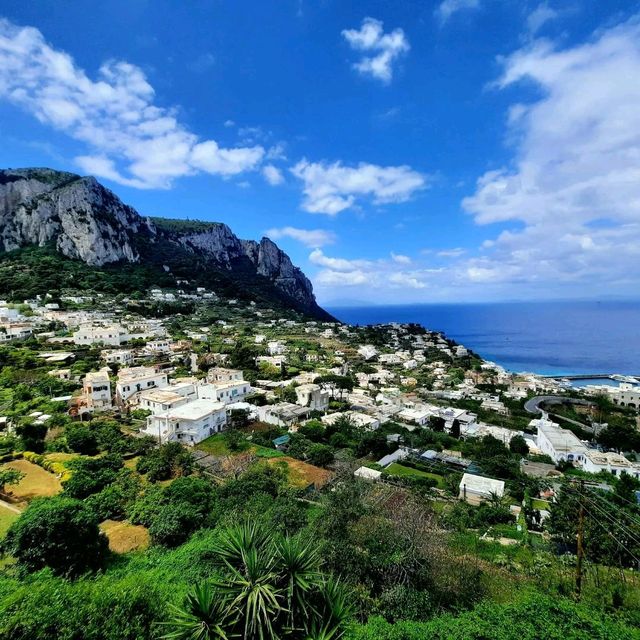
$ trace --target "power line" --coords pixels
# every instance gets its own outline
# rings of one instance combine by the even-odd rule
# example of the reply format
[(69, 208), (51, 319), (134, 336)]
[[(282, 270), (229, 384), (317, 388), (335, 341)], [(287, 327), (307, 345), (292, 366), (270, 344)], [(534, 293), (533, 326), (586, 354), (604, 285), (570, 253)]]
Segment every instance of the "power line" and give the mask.
[(616, 526), (629, 538), (638, 545), (640, 545), (640, 539), (635, 537), (637, 534), (629, 529), (626, 525), (619, 522), (612, 514), (608, 513), (597, 503), (586, 495), (576, 490), (579, 495), (584, 499), (585, 499), (601, 514), (608, 519), (609, 522)]
[(599, 526), (607, 535), (628, 554), (640, 565), (640, 559), (631, 552), (619, 539), (614, 536), (608, 528), (604, 525), (585, 507), (585, 510), (593, 517), (593, 522)]
[[(640, 527), (640, 517), (634, 515), (623, 509), (614, 503), (608, 500), (603, 496), (593, 491), (589, 491), (590, 495), (598, 498), (604, 503), (618, 512), (633, 522), (636, 526)], [(629, 501), (625, 499), (627, 503), (634, 504)]]

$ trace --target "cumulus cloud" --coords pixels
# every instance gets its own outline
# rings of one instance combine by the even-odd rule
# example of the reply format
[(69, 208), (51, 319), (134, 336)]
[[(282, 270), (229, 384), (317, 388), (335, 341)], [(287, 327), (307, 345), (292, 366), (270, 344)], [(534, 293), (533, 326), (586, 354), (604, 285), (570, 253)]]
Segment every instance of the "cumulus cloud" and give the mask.
[(445, 23), (456, 13), (466, 10), (478, 9), (480, 6), (480, 0), (444, 0), (435, 8), (435, 15), (441, 24)]
[(463, 201), (463, 206), (479, 224), (512, 223), (525, 226), (520, 230), (504, 231), (494, 240), (484, 244), (485, 256), (468, 262), (466, 274), (474, 282), (527, 282), (556, 289), (564, 284), (603, 293), (622, 289), (635, 279), (640, 261), (640, 111), (640, 21), (637, 17), (627, 22), (598, 32), (592, 41), (561, 50), (546, 40), (533, 42), (502, 61), (504, 70), (495, 86), (502, 89), (524, 80), (536, 83), (544, 93), (542, 98), (530, 104), (517, 106), (516, 116), (509, 119), (509, 135), (519, 142), (513, 167), (490, 171), (479, 178), (475, 193)]
[(273, 239), (290, 238), (300, 242), (309, 247), (316, 248), (335, 243), (336, 238), (335, 234), (330, 231), (320, 229), (308, 230), (288, 226), (281, 228), (272, 228), (266, 231), (266, 235)]
[(405, 255), (400, 254), (396, 254), (393, 252), (391, 252), (391, 257), (394, 262), (401, 264), (410, 264), (411, 262), (411, 258)]
[(309, 262), (322, 268), (314, 278), (314, 282), (320, 296), (333, 295), (341, 289), (357, 286), (370, 291), (376, 291), (378, 295), (383, 295), (388, 298), (396, 293), (402, 295), (402, 291), (425, 289), (428, 285), (428, 279), (441, 270), (418, 267), (407, 270), (407, 265), (412, 262), (408, 257), (394, 254), (388, 259), (367, 260), (363, 259), (349, 259), (327, 256), (320, 249), (316, 249), (309, 255)]
[(284, 178), (280, 169), (279, 169), (273, 165), (265, 165), (262, 170), (263, 176), (268, 183), (273, 186), (276, 186), (284, 182)]
[(363, 268), (368, 268), (374, 264), (367, 260), (349, 260), (341, 258), (334, 258), (327, 256), (318, 248), (313, 251), (309, 256), (309, 261), (316, 265), (326, 267), (334, 271), (347, 272)]
[(338, 162), (332, 164), (321, 162), (313, 163), (303, 159), (291, 169), (293, 175), (303, 181), (303, 192), (305, 197), (301, 208), (311, 213), (322, 213), (333, 216), (355, 205), (358, 198), (371, 197), (375, 204), (406, 202), (417, 191), (427, 186), (427, 180), (425, 176), (405, 165), (384, 167), (365, 163), (361, 163), (355, 167), (347, 167)]
[(264, 155), (264, 149), (259, 145), (234, 148), (222, 148), (214, 140), (201, 140), (178, 121), (177, 111), (154, 105), (154, 89), (140, 68), (123, 61), (107, 61), (100, 68), (97, 79), (93, 80), (76, 64), (71, 56), (50, 46), (39, 30), (31, 27), (19, 27), (2, 18), (0, 22), (0, 97), (31, 113), (40, 121), (87, 145), (90, 152), (75, 159), (83, 170), (125, 185), (140, 188), (169, 188), (174, 179), (201, 171), (226, 177), (257, 168)]
[(342, 31), (342, 35), (354, 51), (363, 52), (362, 58), (352, 66), (361, 74), (370, 76), (387, 84), (393, 79), (393, 64), (401, 55), (409, 51), (410, 45), (402, 29), (398, 28), (386, 34), (383, 28), (383, 22), (367, 16), (363, 21), (360, 29), (346, 29)]

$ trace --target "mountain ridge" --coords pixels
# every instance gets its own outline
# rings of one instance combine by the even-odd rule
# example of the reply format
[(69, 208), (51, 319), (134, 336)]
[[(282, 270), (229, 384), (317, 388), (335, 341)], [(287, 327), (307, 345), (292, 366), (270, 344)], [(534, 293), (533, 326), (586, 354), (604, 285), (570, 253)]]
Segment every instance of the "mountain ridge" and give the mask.
[(264, 299), (274, 298), (279, 303), (318, 318), (332, 317), (317, 305), (311, 283), (304, 274), (276, 244), (264, 236), (260, 241), (239, 239), (226, 223), (198, 221), (143, 216), (94, 178), (46, 168), (0, 169), (0, 251), (11, 252), (31, 246), (50, 247), (66, 258), (79, 261), (92, 268), (114, 267), (120, 264), (150, 266), (175, 275), (176, 281), (192, 280), (200, 286), (224, 286), (231, 294), (236, 284), (239, 295), (255, 293)]

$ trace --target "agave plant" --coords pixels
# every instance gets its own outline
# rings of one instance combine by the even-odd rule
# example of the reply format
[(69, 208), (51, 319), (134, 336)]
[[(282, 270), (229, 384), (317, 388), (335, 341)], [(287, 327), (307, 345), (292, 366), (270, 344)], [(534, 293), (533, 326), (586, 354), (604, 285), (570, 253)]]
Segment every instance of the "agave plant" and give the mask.
[(171, 604), (172, 616), (168, 622), (162, 624), (171, 628), (169, 632), (160, 637), (164, 640), (229, 640), (225, 629), (234, 625), (233, 612), (226, 597), (217, 591), (208, 583), (197, 584), (186, 597), (182, 608)]
[(353, 608), (346, 587), (336, 579), (329, 576), (323, 583), (319, 590), (319, 603), (316, 608), (315, 615), (309, 618), (305, 627), (307, 640), (337, 640), (344, 635), (346, 621), (353, 616)]
[(270, 549), (259, 550), (251, 547), (241, 550), (239, 566), (229, 565), (229, 572), (223, 579), (215, 581), (214, 585), (229, 599), (232, 609), (238, 613), (244, 628), (244, 638), (258, 638), (262, 640), (276, 637), (274, 622), (284, 609), (280, 603), (283, 597), (283, 591), (277, 585), (277, 573), (274, 569), (274, 558)]
[(312, 614), (314, 594), (322, 587), (324, 578), (319, 569), (321, 561), (318, 551), (312, 547), (310, 543), (298, 537), (281, 537), (275, 542), (276, 562), (286, 596), (288, 627), (292, 630), (296, 628), (296, 621), (298, 621), (297, 628), (302, 628), (302, 622)]
[(317, 640), (336, 640), (342, 636), (345, 621), (352, 613), (344, 586), (320, 572), (321, 557), (311, 543), (300, 538), (275, 537), (262, 531), (254, 524), (244, 524), (223, 530), (213, 551), (220, 567), (220, 576), (212, 580), (206, 585), (199, 585), (187, 598), (182, 608), (173, 607), (173, 618), (167, 623), (173, 630), (162, 638), (169, 640), (226, 640), (233, 637), (241, 637), (245, 640), (271, 640), (284, 636)]

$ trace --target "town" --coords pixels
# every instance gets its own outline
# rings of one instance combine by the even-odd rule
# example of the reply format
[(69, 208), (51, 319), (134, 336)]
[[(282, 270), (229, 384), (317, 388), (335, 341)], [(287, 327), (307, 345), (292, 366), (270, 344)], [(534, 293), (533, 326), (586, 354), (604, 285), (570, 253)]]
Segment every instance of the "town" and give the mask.
[[(206, 509), (215, 491), (218, 521), (256, 520), (290, 534), (313, 525), (313, 512), (320, 509), (329, 523), (341, 513), (338, 500), (354, 500), (350, 509), (384, 518), (394, 528), (415, 518), (421, 541), (431, 538), (436, 546), (427, 553), (462, 552), (472, 543), (475, 555), (501, 568), (539, 561), (544, 556), (549, 575), (572, 591), (575, 556), (576, 508), (588, 506), (587, 518), (608, 515), (608, 507), (623, 508), (623, 519), (608, 521), (620, 544), (605, 546), (607, 533), (592, 529), (579, 561), (634, 569), (637, 546), (633, 525), (640, 485), (638, 414), (640, 388), (630, 378), (618, 385), (569, 386), (566, 380), (506, 371), (438, 332), (411, 323), (361, 326), (317, 320), (255, 303), (244, 304), (199, 287), (189, 293), (153, 288), (144, 295), (54, 294), (18, 303), (0, 302), (0, 478), (0, 537), (5, 554), (18, 570), (35, 570), (48, 566), (65, 575), (91, 567), (57, 566), (62, 549), (55, 543), (51, 556), (29, 561), (32, 547), (19, 534), (21, 524), (60, 499), (60, 509), (69, 514), (69, 498), (83, 506), (113, 555), (134, 558), (145, 550), (203, 544), (197, 534), (214, 526)], [(443, 612), (461, 599), (470, 576), (453, 557), (446, 561), (458, 577), (433, 577)], [(349, 528), (324, 531), (326, 563), (337, 573), (347, 560), (332, 548), (337, 537), (358, 538), (358, 515)], [(386, 603), (388, 585), (366, 587), (386, 617), (394, 618), (397, 605)], [(611, 598), (620, 598), (615, 578), (610, 579)], [(443, 530), (452, 536), (449, 542), (435, 542)], [(363, 615), (370, 613), (374, 604), (363, 602)], [(353, 549), (372, 543), (359, 538)]]

